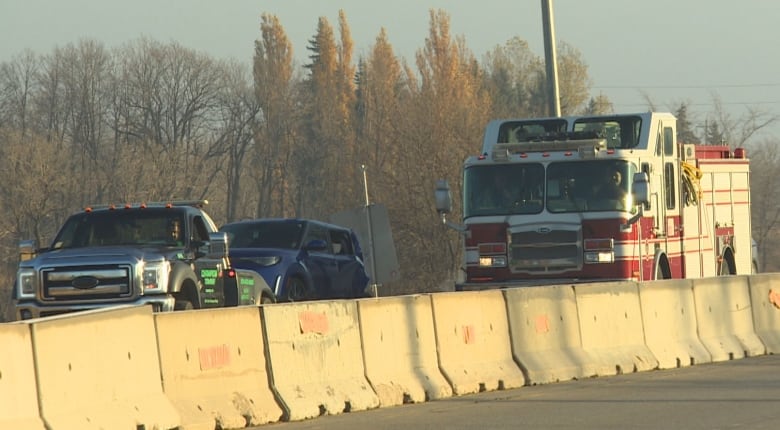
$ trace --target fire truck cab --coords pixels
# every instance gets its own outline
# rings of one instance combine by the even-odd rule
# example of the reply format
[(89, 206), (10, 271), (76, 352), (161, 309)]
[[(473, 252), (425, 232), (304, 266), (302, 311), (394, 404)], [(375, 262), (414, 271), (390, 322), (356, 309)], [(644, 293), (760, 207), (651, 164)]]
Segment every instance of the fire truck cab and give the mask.
[(462, 234), (464, 280), (455, 289), (478, 289), (510, 284), (689, 278), (752, 273), (749, 162), (742, 147), (731, 151), (727, 145), (702, 145), (677, 142), (676, 118), (671, 113), (649, 112), (631, 114), (495, 120), (487, 124), (481, 153), (465, 160), (461, 187), (462, 225), (454, 225), (445, 218), (452, 208), (450, 188), (446, 181), (438, 181), (436, 193), (437, 209), (446, 225), (455, 226)]

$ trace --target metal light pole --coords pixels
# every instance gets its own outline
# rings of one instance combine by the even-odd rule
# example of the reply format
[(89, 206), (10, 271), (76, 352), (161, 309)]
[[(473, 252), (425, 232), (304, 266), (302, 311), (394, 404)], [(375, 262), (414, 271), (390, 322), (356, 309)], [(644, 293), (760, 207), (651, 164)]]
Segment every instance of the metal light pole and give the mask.
[(376, 271), (377, 273), (374, 242), (372, 221), (367, 178), (367, 169), (366, 165), (361, 165), (362, 175), (363, 173), (363, 179), (365, 198), (365, 207), (367, 220), (368, 238), (369, 242), (368, 245), (371, 255), (371, 282), (370, 286), (374, 297), (378, 297), (378, 286), (376, 282)]
[(560, 106), (556, 54), (552, 0), (542, 0), (541, 3), (542, 8), (545, 58), (548, 95), (548, 99), (549, 115), (555, 117), (561, 117)]

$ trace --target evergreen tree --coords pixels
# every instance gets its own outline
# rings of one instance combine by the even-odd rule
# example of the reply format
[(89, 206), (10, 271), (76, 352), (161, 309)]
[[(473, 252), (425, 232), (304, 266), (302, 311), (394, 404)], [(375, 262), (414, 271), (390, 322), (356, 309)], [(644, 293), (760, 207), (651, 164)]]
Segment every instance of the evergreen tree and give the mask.
[(688, 116), (688, 104), (683, 102), (680, 105), (674, 113), (677, 119), (677, 141), (681, 143), (698, 143), (699, 140), (694, 131), (693, 126)]

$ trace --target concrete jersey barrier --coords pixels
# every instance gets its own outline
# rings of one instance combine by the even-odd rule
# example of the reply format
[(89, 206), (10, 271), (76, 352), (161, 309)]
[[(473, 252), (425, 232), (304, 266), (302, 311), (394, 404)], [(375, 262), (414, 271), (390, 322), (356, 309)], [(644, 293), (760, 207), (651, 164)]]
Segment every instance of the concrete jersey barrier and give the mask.
[(519, 387), (525, 385), (525, 379), (519, 367), (513, 359), (505, 303), (502, 290), (488, 290), (476, 292), (439, 293), (431, 296), (440, 368), (452, 387), (455, 395)]
[(754, 327), (755, 332), (766, 348), (766, 353), (772, 354), (776, 354), (780, 353), (780, 273), (767, 273), (749, 276), (749, 286)]
[(569, 285), (512, 288), (504, 290), (509, 322), (513, 355), (525, 374), (529, 385), (542, 384), (594, 376), (597, 372), (594, 360), (582, 347), (574, 288)]
[(415, 295), (377, 299), (366, 299), (357, 301), (364, 360), (367, 377), (378, 396), (382, 407), (452, 397), (452, 388), (439, 370), (430, 295)]
[(694, 279), (693, 284), (697, 315), (697, 323), (699, 331), (699, 338), (711, 354), (714, 362), (724, 361), (749, 356), (764, 354), (766, 349), (755, 333), (748, 284), (748, 278), (744, 276), (725, 276)]
[(287, 420), (296, 421), (323, 415), (370, 409), (379, 407), (379, 400), (365, 376), (356, 301), (308, 302), (262, 306), (263, 324), (273, 385), (284, 410)]
[(645, 344), (643, 323), (637, 283), (628, 281), (622, 282), (578, 284), (574, 286), (577, 303), (583, 347), (598, 363), (598, 375), (610, 375), (650, 370), (658, 367), (658, 361)]
[(661, 280), (639, 284), (639, 294), (642, 311), (643, 323), (646, 344), (659, 362), (659, 368), (664, 369), (682, 367), (711, 362), (712, 356), (699, 339), (693, 290), (693, 282), (689, 280)]
[(356, 300), (308, 302), (154, 314), (150, 307), (121, 306), (5, 324), (0, 329), (0, 338), (7, 353), (0, 358), (0, 429), (193, 429), (238, 428), (282, 420), (296, 420), (450, 396), (586, 377), (674, 367), (760, 355), (780, 349), (780, 274), (642, 282), (618, 282), (530, 287)]
[(151, 306), (110, 308), (39, 319), (29, 320), (32, 334), (42, 416), (48, 427), (55, 430), (64, 429), (168, 429), (177, 427), (180, 423), (179, 415), (162, 390), (156, 338)]
[(181, 430), (204, 430), (241, 428), (279, 421), (283, 414), (270, 388), (269, 375), (266, 369), (266, 358), (259, 307), (252, 306), (241, 307), (155, 314), (155, 322), (159, 344), (160, 364), (164, 391), (181, 415)]
[(28, 324), (17, 323), (15, 324), (3, 324), (0, 328), (0, 343), (3, 352), (0, 356), (0, 429), (31, 430), (45, 430), (38, 405), (38, 394), (30, 330)]

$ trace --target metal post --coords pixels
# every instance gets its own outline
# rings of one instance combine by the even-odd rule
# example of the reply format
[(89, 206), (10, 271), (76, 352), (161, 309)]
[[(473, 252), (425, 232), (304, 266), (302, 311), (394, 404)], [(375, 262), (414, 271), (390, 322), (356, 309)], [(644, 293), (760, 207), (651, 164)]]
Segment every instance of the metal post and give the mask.
[(377, 270), (376, 265), (375, 249), (374, 245), (372, 221), (367, 178), (367, 167), (361, 164), (361, 168), (363, 176), (366, 215), (367, 219), (368, 238), (369, 242), (368, 245), (371, 255), (371, 275), (370, 286), (374, 297), (378, 297), (378, 285), (376, 282), (376, 274)]
[(542, 9), (545, 57), (548, 98), (549, 116), (561, 117), (560, 107), (558, 78), (554, 28), (554, 24), (552, 0), (541, 0)]

